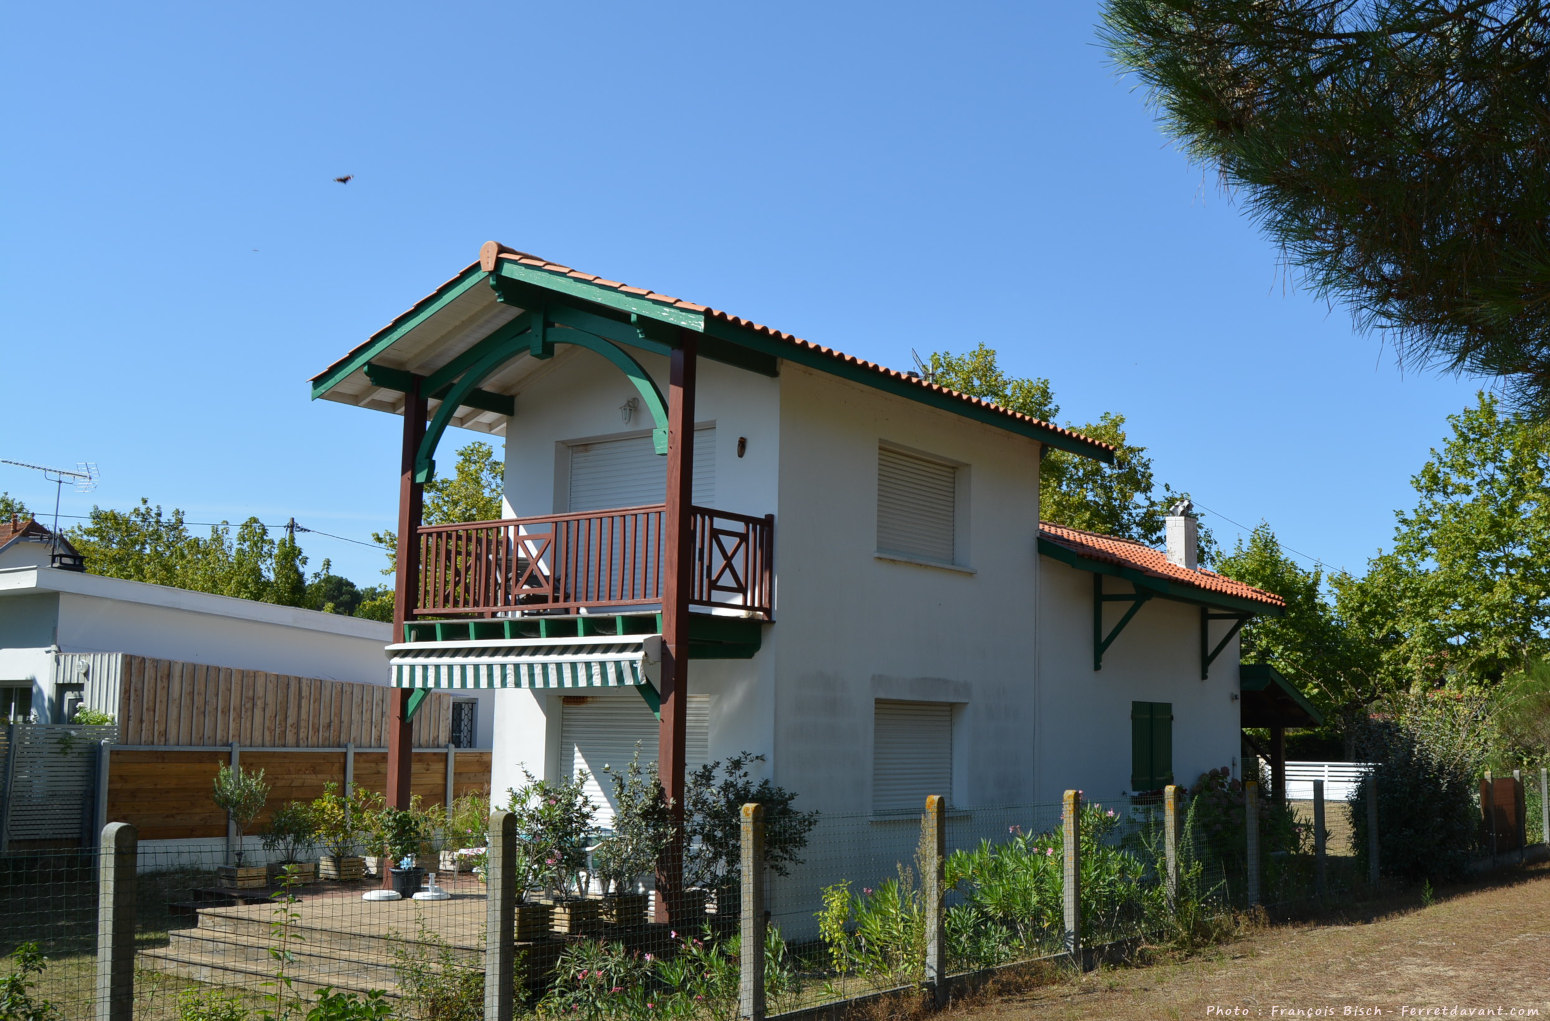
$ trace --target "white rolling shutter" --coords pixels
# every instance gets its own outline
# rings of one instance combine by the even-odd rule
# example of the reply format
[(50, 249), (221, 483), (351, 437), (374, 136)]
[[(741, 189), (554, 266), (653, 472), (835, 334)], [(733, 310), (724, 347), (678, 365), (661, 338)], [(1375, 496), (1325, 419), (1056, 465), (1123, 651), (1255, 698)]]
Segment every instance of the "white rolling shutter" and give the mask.
[[(648, 435), (571, 445), (567, 510), (575, 512), (658, 504), (665, 501), (666, 457), (655, 454), (652, 437)], [(712, 506), (715, 500), (715, 428), (697, 428), (694, 439), (693, 500), (697, 505)]]
[(880, 447), (878, 454), (877, 550), (945, 563), (955, 563), (955, 511), (957, 499), (957, 469), (952, 465), (887, 447)]
[[(659, 723), (642, 699), (633, 694), (589, 697), (582, 703), (565, 702), (561, 719), (561, 768), (567, 778), (576, 776), (582, 769), (588, 773), (585, 790), (598, 809), (593, 823), (602, 829), (611, 826), (615, 809), (613, 780), (604, 772), (605, 764), (621, 771), (628, 767), (639, 742), (641, 765), (658, 761)], [(709, 695), (689, 695), (687, 705), (686, 772), (691, 772), (708, 760)]]
[(873, 810), (877, 813), (921, 812), (928, 795), (936, 794), (950, 799), (952, 794), (952, 704), (879, 700), (874, 705)]

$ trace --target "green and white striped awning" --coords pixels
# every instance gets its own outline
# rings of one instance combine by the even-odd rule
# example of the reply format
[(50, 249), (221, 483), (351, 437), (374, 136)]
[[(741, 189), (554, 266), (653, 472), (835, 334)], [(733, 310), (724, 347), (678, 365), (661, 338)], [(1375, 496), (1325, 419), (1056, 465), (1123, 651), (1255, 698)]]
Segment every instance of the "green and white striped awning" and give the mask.
[(654, 635), (557, 639), (531, 639), (406, 643), (387, 646), (394, 687), (425, 689), (485, 689), (508, 688), (547, 689), (595, 687), (636, 687), (652, 685), (660, 657), (661, 636)]

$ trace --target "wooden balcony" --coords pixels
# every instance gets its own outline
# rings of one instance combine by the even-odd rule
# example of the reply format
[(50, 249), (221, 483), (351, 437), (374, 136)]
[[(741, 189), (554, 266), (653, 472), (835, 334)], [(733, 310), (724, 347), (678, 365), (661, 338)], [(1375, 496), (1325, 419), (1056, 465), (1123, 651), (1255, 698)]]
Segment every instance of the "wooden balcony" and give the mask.
[[(424, 526), (417, 530), (421, 568), (410, 613), (412, 617), (494, 617), (534, 613), (640, 609), (662, 603), (664, 504), (611, 510), (496, 521)], [(773, 611), (773, 514), (760, 518), (694, 506), (690, 606), (740, 611), (769, 621)]]

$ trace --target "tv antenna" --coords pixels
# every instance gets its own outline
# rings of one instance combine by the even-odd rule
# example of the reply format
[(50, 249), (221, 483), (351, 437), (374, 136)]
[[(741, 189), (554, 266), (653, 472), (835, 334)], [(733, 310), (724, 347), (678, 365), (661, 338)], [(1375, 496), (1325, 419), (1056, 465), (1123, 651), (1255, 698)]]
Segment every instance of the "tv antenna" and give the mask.
[(912, 346), (911, 351), (912, 360), (915, 366), (915, 370), (913, 374), (929, 383), (934, 383), (934, 373), (930, 365), (921, 359), (917, 351)]
[[(89, 493), (97, 487), (99, 476), (98, 466), (93, 462), (77, 462), (77, 470), (54, 468), (0, 458), (0, 462), (43, 472), (46, 480), (56, 484), (56, 502), (51, 533), (51, 566), (67, 566), (78, 571), (84, 566), (79, 557), (59, 553), (60, 534), (58, 524), (60, 501), (63, 485), (68, 482), (80, 493)], [(62, 563), (69, 559), (68, 565)]]

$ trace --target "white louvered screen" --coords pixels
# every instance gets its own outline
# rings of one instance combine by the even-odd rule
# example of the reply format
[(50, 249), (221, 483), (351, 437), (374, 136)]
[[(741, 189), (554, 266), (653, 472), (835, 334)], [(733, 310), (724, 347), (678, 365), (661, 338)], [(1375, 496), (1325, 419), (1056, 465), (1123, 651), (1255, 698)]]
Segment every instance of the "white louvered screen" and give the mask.
[(875, 703), (873, 773), (873, 809), (875, 813), (918, 812), (923, 811), (926, 796), (934, 794), (950, 799), (952, 794), (952, 704), (879, 700)]
[[(567, 510), (574, 512), (657, 504), (665, 501), (666, 458), (655, 453), (651, 435), (571, 445), (570, 450), (570, 469)], [(693, 502), (702, 506), (713, 506), (715, 499), (715, 431), (714, 427), (697, 429), (694, 437)]]
[(877, 548), (879, 552), (899, 554), (945, 563), (955, 563), (955, 520), (957, 469), (952, 465), (886, 447), (879, 447), (878, 459)]
[[(574, 777), (583, 768), (589, 775), (584, 789), (598, 810), (593, 822), (598, 828), (610, 828), (615, 810), (613, 780), (602, 770), (606, 764), (621, 772), (628, 767), (639, 741), (641, 765), (658, 761), (659, 722), (638, 694), (632, 692), (615, 695), (590, 697), (582, 704), (563, 704), (561, 723), (561, 767), (566, 777)], [(689, 695), (687, 707), (686, 772), (691, 772), (708, 760), (709, 695)]]

